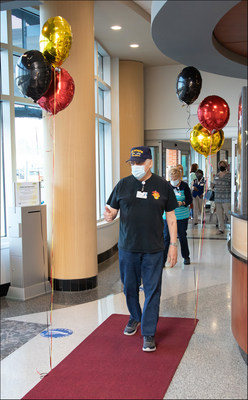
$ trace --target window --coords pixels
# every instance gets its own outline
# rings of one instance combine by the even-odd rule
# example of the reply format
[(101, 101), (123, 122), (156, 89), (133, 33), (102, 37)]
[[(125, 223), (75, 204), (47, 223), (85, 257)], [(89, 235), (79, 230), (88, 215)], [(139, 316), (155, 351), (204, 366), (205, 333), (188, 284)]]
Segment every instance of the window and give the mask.
[(39, 50), (40, 21), (39, 15), (35, 14), (35, 13), (28, 10), (20, 9), (13, 9), (12, 12), (12, 38), (13, 46), (19, 47), (28, 50)]
[(19, 104), (15, 103), (15, 132), (16, 154), (16, 175), (17, 181), (43, 181), (43, 141), (42, 118), (42, 111), (40, 107)]
[(112, 189), (111, 142), (111, 97), (110, 74), (110, 57), (102, 47), (95, 41), (95, 104), (96, 126), (96, 175), (97, 211), (97, 218), (98, 220), (102, 219), (107, 199)]
[[(6, 201), (5, 194), (5, 189), (4, 176), (5, 178), (4, 169), (4, 154), (3, 147), (4, 149), (3, 138), (3, 129), (1, 129), (1, 167), (0, 166), (1, 170), (1, 237), (6, 236), (6, 220), (5, 205)], [(1, 118), (3, 115), (2, 104), (2, 103), (1, 102)], [(2, 128), (3, 121), (2, 118), (1, 119), (1, 128)]]
[(19, 59), (22, 54), (16, 53), (14, 53), (13, 56), (13, 67), (14, 83), (14, 95), (20, 97), (24, 97), (24, 96), (18, 88), (16, 84), (16, 78), (15, 80), (16, 74), (15, 76), (16, 65)]
[[(10, 79), (15, 79), (15, 64), (24, 51), (35, 49), (39, 50), (39, 11), (31, 7), (27, 7), (19, 10), (13, 10), (1, 11), (1, 93), (2, 97), (1, 106), (1, 237), (7, 236), (8, 216), (6, 210), (13, 205), (13, 181), (28, 180), (36, 181), (42, 179), (43, 163), (43, 137), (41, 125), (42, 119), (42, 110), (31, 101), (33, 100), (25, 98), (19, 91), (15, 84), (9, 84)], [(8, 39), (12, 38), (12, 43), (8, 43)], [(23, 104), (19, 103), (23, 100)]]
[(98, 77), (103, 80), (103, 57), (98, 51)]

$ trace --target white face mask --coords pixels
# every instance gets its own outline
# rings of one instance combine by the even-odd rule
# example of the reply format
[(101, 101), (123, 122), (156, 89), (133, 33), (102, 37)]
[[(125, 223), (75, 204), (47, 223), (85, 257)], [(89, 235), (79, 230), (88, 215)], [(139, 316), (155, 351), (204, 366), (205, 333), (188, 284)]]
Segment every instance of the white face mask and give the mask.
[(179, 183), (179, 179), (175, 180), (172, 180), (170, 181), (172, 186), (174, 186), (174, 187), (178, 185)]
[(144, 165), (133, 165), (131, 166), (132, 174), (135, 178), (139, 180), (143, 178), (146, 174), (145, 167)]

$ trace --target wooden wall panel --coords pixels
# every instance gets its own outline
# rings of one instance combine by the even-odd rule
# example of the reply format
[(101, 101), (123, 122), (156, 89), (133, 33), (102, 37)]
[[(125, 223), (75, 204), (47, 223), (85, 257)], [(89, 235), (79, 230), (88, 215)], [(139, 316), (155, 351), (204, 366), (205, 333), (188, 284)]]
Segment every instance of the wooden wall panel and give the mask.
[(247, 342), (247, 264), (241, 261), (234, 256), (232, 256), (232, 305), (231, 309), (232, 331), (235, 338), (238, 344), (244, 351), (244, 352), (248, 353)]
[(119, 84), (120, 106), (120, 178), (130, 175), (130, 166), (126, 162), (130, 155), (130, 149), (135, 146), (139, 146), (144, 145), (144, 74), (143, 63), (134, 61), (120, 61), (119, 66)]

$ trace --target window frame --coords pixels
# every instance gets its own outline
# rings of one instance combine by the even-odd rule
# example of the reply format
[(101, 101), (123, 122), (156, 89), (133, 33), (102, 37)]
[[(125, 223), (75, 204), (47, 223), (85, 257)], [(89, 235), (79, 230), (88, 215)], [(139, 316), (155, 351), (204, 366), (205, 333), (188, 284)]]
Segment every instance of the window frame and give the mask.
[[(97, 208), (96, 206), (97, 221), (103, 221), (103, 213), (107, 199), (112, 189), (112, 132), (111, 109), (111, 86), (110, 73), (111, 61), (110, 57), (103, 47), (95, 40), (94, 56), (95, 62), (94, 66), (95, 76), (95, 139), (96, 145), (95, 149), (96, 159), (96, 186)], [(102, 63), (101, 74), (98, 70), (99, 66), (99, 53), (102, 58)]]

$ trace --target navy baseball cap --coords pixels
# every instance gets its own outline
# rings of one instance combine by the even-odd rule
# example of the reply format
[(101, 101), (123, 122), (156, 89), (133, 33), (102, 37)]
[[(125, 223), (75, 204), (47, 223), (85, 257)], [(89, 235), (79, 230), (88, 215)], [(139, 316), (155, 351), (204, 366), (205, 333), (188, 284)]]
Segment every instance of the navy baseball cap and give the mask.
[(131, 152), (130, 157), (126, 162), (130, 161), (143, 162), (147, 159), (152, 159), (152, 156), (150, 148), (145, 146), (140, 146), (138, 147), (134, 147), (132, 148), (130, 154)]

